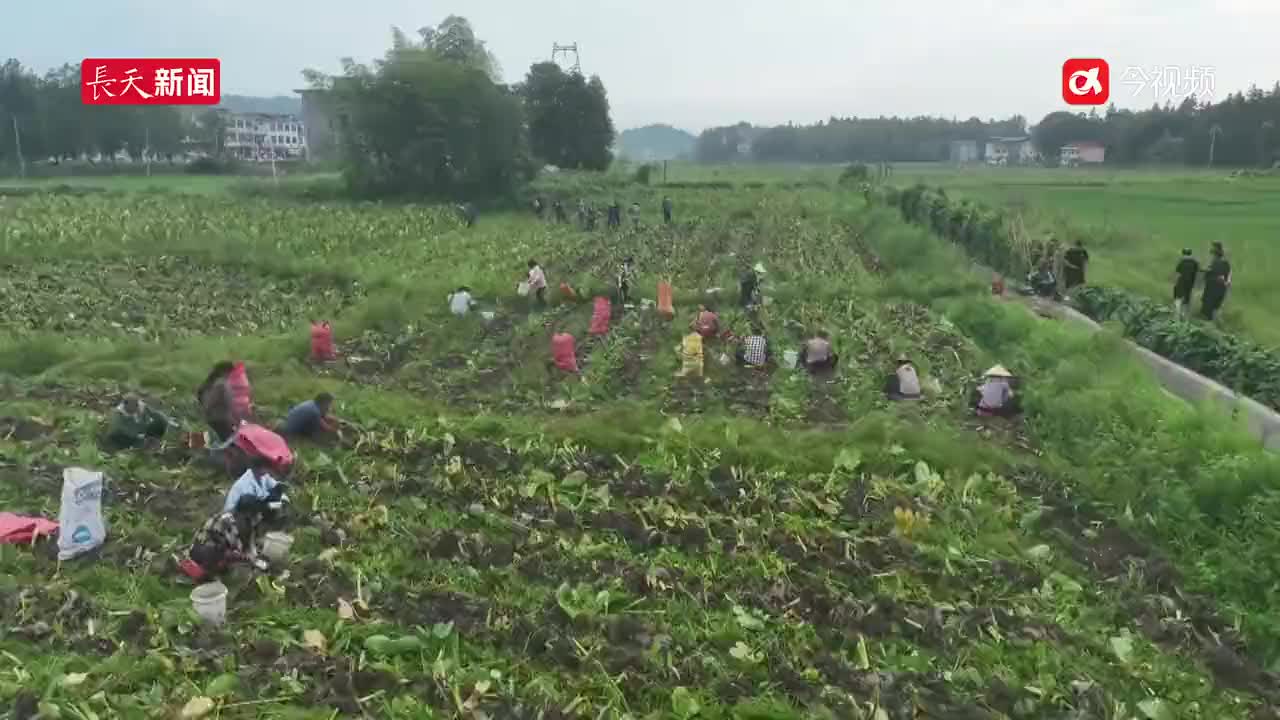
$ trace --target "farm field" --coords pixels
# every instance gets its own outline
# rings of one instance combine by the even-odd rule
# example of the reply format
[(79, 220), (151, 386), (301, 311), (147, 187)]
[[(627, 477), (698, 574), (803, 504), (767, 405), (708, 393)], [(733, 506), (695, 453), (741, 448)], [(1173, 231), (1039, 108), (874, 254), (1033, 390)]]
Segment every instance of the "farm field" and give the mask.
[[(62, 467), (78, 465), (107, 471), (109, 541), (96, 556), (59, 564), (46, 547), (0, 547), (0, 706), (16, 716), (167, 718), (206, 698), (221, 718), (725, 718), (1277, 718), (1280, 650), (1278, 464), (1224, 419), (1171, 400), (1110, 336), (1087, 337), (990, 298), (957, 250), (854, 194), (827, 188), (672, 189), (677, 223), (657, 223), (662, 188), (623, 187), (568, 173), (540, 187), (548, 197), (638, 200), (647, 210), (640, 227), (592, 233), (514, 213), (484, 215), (468, 230), (444, 207), (291, 203), (176, 192), (4, 198), (0, 212), (0, 387), (0, 510), (56, 517)], [(227, 624), (218, 630), (198, 625), (172, 559), (219, 504), (231, 480), (175, 441), (142, 451), (106, 454), (96, 440), (121, 393), (132, 389), (191, 429), (201, 429), (191, 394), (215, 360), (246, 360), (260, 418), (274, 422), (295, 402), (329, 390), (346, 425), (335, 442), (295, 447), (293, 557), (267, 574), (234, 571)], [(739, 335), (749, 320), (735, 306), (737, 273), (756, 260), (768, 267), (762, 320), (775, 352), (795, 347), (818, 326), (833, 333), (842, 368), (830, 381), (779, 368), (763, 373), (722, 366), (709, 346), (705, 382), (678, 378), (675, 348), (697, 303), (710, 301)], [(997, 361), (1028, 379), (1024, 420), (980, 423), (966, 410), (972, 382)], [(593, 296), (609, 291), (618, 260), (637, 258), (637, 307), (614, 306), (608, 336), (588, 336)], [(879, 391), (892, 357), (908, 353), (937, 387), (917, 404), (888, 404)], [(551, 284), (551, 308), (539, 312), (512, 291), (530, 257), (542, 261)], [(342, 361), (318, 368), (307, 363), (309, 321), (332, 319)], [(561, 330), (576, 335), (580, 376), (550, 366), (549, 335)], [(494, 321), (448, 315), (445, 295), (467, 283)], [(677, 318), (666, 322), (650, 308), (660, 278), (673, 283)], [(584, 299), (561, 299), (553, 288), (564, 280)]]
[(966, 169), (904, 166), (898, 168), (893, 182), (902, 185), (920, 182), (943, 187), (951, 194), (996, 206), (1021, 208), (1028, 214), (1030, 231), (1053, 232), (1066, 243), (1080, 236), (1091, 252), (1089, 282), (1133, 290), (1162, 300), (1171, 296), (1173, 268), (1183, 248), (1191, 248), (1204, 264), (1211, 241), (1221, 241), (1225, 244), (1236, 275), (1221, 318), (1225, 328), (1238, 331), (1272, 347), (1280, 345), (1280, 323), (1275, 323), (1274, 310), (1280, 303), (1280, 289), (1273, 280), (1280, 271), (1280, 253), (1274, 241), (1280, 231), (1280, 177), (1230, 177), (1230, 171), (1192, 171), (983, 168)]

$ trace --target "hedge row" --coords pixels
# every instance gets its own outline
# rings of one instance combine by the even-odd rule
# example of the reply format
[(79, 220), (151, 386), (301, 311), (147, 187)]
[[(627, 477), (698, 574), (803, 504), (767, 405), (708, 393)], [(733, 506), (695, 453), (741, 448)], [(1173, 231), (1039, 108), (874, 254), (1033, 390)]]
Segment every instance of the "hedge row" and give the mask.
[[(1280, 354), (1260, 345), (1220, 331), (1211, 326), (1178, 317), (1170, 303), (1160, 303), (1143, 296), (1113, 288), (1087, 287), (1072, 294), (1080, 311), (1099, 322), (1118, 321), (1128, 337), (1156, 353), (1270, 407), (1280, 410)], [(964, 248), (972, 257), (994, 269), (1015, 277), (1027, 271), (1041, 258), (1056, 251), (1048, 238), (1032, 238), (1021, 229), (1021, 222), (1017, 215), (963, 201), (951, 201), (943, 191), (919, 185), (906, 189), (884, 188), (878, 192), (881, 200), (898, 208), (906, 220), (924, 225)]]

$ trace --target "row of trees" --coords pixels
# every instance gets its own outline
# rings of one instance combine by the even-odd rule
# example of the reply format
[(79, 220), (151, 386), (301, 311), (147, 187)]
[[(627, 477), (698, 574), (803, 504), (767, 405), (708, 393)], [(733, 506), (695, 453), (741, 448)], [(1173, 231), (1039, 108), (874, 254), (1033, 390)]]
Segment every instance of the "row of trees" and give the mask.
[[(1177, 106), (1168, 104), (1137, 112), (1110, 107), (1103, 113), (1048, 113), (1032, 131), (1033, 140), (1043, 158), (1056, 159), (1063, 144), (1091, 140), (1105, 145), (1107, 163), (1130, 164), (1160, 162), (1199, 165), (1256, 166), (1270, 167), (1280, 159), (1280, 82), (1269, 93), (1255, 87), (1210, 105), (1189, 97)], [(706, 130), (697, 139), (694, 154), (700, 162), (719, 163), (747, 160), (826, 163), (937, 161), (949, 160), (951, 140), (977, 140), (980, 149), (990, 137), (1019, 136), (1027, 134), (1027, 119), (1016, 115), (1005, 120), (949, 120), (938, 118), (836, 118), (814, 124), (756, 127), (745, 123)]]
[(178, 108), (165, 106), (93, 106), (81, 104), (80, 66), (67, 64), (40, 76), (13, 58), (0, 65), (0, 166), (17, 166), (19, 147), (26, 160), (51, 158), (55, 160), (100, 156), (112, 161), (119, 151), (139, 159), (147, 149), (154, 156), (171, 156), (183, 150), (183, 139), (196, 132), (192, 117)]
[(509, 87), (498, 82), (499, 70), (493, 56), (463, 17), (449, 16), (438, 27), (420, 29), (415, 39), (393, 28), (392, 45), (384, 57), (368, 65), (345, 59), (340, 75), (330, 76), (311, 71), (304, 73), (311, 87), (321, 90), (338, 122), (338, 136), (345, 177), (352, 190), (363, 195), (422, 194), (455, 198), (478, 198), (512, 192), (542, 162), (565, 168), (604, 170), (610, 162), (614, 133), (607, 94), (600, 78), (565, 72), (555, 63), (534, 63), (523, 82)]
[(1192, 96), (1176, 106), (1169, 104), (1137, 112), (1110, 107), (1103, 113), (1050, 113), (1036, 127), (1032, 138), (1044, 157), (1057, 157), (1059, 147), (1067, 142), (1085, 140), (1103, 143), (1107, 149), (1107, 161), (1121, 164), (1161, 162), (1178, 164), (1270, 167), (1280, 159), (1280, 82), (1267, 92), (1253, 86), (1246, 92), (1238, 92), (1215, 104), (1199, 103)]
[(941, 161), (948, 159), (951, 140), (973, 140), (981, 142), (992, 136), (1013, 136), (1026, 134), (1026, 119), (1016, 115), (1005, 120), (982, 120), (977, 118), (961, 121), (927, 117), (909, 118), (835, 118), (812, 125), (785, 125), (767, 128), (755, 127), (745, 123), (706, 130), (699, 136), (694, 149), (695, 158), (702, 162), (715, 163), (749, 160), (768, 162), (811, 162), (820, 163)]

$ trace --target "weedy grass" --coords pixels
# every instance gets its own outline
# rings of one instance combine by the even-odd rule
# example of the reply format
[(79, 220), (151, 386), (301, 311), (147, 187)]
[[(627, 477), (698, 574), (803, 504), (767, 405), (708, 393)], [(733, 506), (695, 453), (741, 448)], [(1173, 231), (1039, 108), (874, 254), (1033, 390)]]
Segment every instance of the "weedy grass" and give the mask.
[(1164, 303), (1171, 300), (1173, 270), (1183, 248), (1192, 248), (1203, 263), (1207, 263), (1210, 242), (1221, 241), (1226, 247), (1236, 275), (1222, 313), (1222, 325), (1272, 347), (1280, 344), (1280, 333), (1271, 312), (1280, 300), (1273, 278), (1280, 270), (1280, 254), (1273, 242), (1279, 205), (1280, 176), (1233, 176), (1231, 171), (1104, 171), (1001, 168), (963, 170), (936, 168), (906, 168), (893, 179), (898, 185), (921, 181), (946, 188), (950, 194), (1022, 212), (1031, 231), (1054, 234), (1065, 244), (1081, 238), (1090, 250), (1089, 278), (1092, 283), (1131, 290)]
[[(0, 206), (6, 234), (1, 259), (18, 271), (65, 258), (130, 266), (144, 332), (92, 333), (113, 317), (114, 303), (81, 303), (76, 322), (51, 329), (42, 309), (60, 300), (58, 283), (27, 287), (0, 345), (6, 400), (0, 423), (0, 508), (56, 516), (61, 467), (80, 463), (107, 471), (110, 539), (97, 556), (59, 565), (46, 548), (0, 546), (0, 702), (61, 717), (165, 717), (202, 704), (221, 717), (667, 717), (690, 718), (1142, 717), (1245, 718), (1277, 697), (1257, 661), (1268, 637), (1266, 600), (1245, 594), (1229, 534), (1263, 529), (1252, 499), (1265, 490), (1261, 456), (1205, 414), (1177, 408), (1104, 341), (1082, 339), (980, 298), (981, 284), (943, 242), (828, 188), (624, 188), (618, 179), (563, 174), (533, 191), (606, 203), (618, 192), (648, 208), (640, 227), (590, 232), (520, 214), (486, 214), (468, 231), (444, 208), (146, 196), (24, 197)], [(192, 429), (200, 424), (190, 396), (211, 363), (226, 356), (248, 360), (257, 413), (267, 423), (321, 389), (335, 393), (346, 426), (339, 441), (295, 448), (293, 559), (267, 574), (232, 572), (226, 628), (199, 626), (170, 560), (220, 502), (230, 478), (173, 442), (133, 453), (103, 453), (95, 441), (119, 393), (133, 389)], [(677, 378), (676, 346), (698, 302), (711, 304), (738, 335), (748, 319), (735, 305), (738, 273), (757, 260), (768, 268), (761, 320), (778, 355), (823, 327), (835, 337), (842, 369), (828, 379), (776, 368), (763, 373), (719, 365), (720, 343), (709, 343), (705, 382)], [(1028, 376), (1028, 424), (978, 424), (966, 410), (973, 379), (996, 356)], [(637, 258), (637, 299), (653, 301), (659, 280), (674, 284), (677, 318), (615, 305), (609, 336), (588, 338), (592, 296), (610, 292), (618, 261)], [(931, 384), (927, 398), (907, 406), (884, 401), (879, 390), (896, 352), (912, 355)], [(322, 368), (306, 363), (308, 320), (333, 319), (342, 361)], [(544, 263), (552, 284), (550, 308), (536, 311), (513, 291), (529, 257)], [(575, 333), (581, 374), (568, 376), (548, 366), (553, 331)], [(469, 284), (494, 321), (449, 316), (444, 295)], [(1247, 494), (1225, 498), (1212, 522), (1204, 506), (1215, 480), (1248, 471)], [(1161, 551), (1185, 578), (1160, 587), (1147, 582)], [(1180, 451), (1162, 474), (1153, 465), (1190, 433), (1202, 431), (1200, 452)], [(218, 291), (218, 278), (234, 277), (251, 313)], [(676, 200), (676, 224), (656, 223), (662, 193)], [(199, 308), (203, 292), (218, 308), (171, 312), (160, 298)], [(567, 277), (583, 299), (561, 299), (554, 286)], [(1131, 413), (1090, 385), (1140, 403)], [(1238, 614), (1242, 637), (1214, 621)], [(1210, 569), (1190, 553), (1194, 543), (1218, 563)], [(1133, 479), (1115, 481), (1129, 460), (1138, 462)]]

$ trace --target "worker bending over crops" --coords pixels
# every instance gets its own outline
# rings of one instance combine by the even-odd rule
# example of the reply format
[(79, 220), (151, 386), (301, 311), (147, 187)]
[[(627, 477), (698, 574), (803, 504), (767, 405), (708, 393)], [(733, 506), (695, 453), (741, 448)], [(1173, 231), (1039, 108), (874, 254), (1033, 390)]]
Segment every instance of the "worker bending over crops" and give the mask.
[(476, 306), (471, 290), (468, 286), (460, 286), (455, 292), (449, 295), (447, 299), (452, 314), (461, 317), (466, 315)]
[(299, 403), (290, 409), (282, 423), (277, 427), (276, 433), (284, 437), (314, 437), (323, 432), (336, 432), (336, 425), (329, 414), (335, 398), (329, 392), (320, 392), (315, 398)]
[(818, 330), (814, 337), (806, 341), (803, 345), (798, 356), (799, 364), (814, 373), (834, 370), (838, 361), (838, 356), (833, 350), (829, 334), (824, 330)]
[(743, 338), (736, 353), (736, 358), (739, 364), (746, 367), (763, 368), (767, 363), (769, 359), (768, 344), (761, 326), (757, 324), (752, 327), (752, 334)]
[(546, 302), (545, 293), (547, 285), (545, 273), (536, 260), (530, 259), (528, 262), (528, 269), (527, 280), (529, 291), (534, 298), (539, 307), (546, 307)]
[(991, 416), (1010, 417), (1020, 413), (1020, 404), (1013, 386), (1015, 378), (1003, 365), (996, 365), (985, 373), (984, 380), (976, 390), (977, 398), (975, 409), (979, 416)]
[(125, 396), (120, 404), (114, 409), (107, 437), (109, 443), (119, 449), (138, 447), (142, 445), (149, 439), (163, 437), (170, 422), (164, 415), (150, 408), (133, 393)]
[(683, 339), (681, 345), (677, 348), (682, 360), (681, 369), (677, 372), (677, 377), (703, 377), (704, 363), (703, 336), (696, 332), (690, 332)]
[(895, 370), (887, 376), (885, 389), (886, 395), (892, 400), (907, 400), (918, 399), (921, 395), (921, 385), (917, 371), (914, 365), (906, 355), (900, 355), (897, 359)]
[(760, 286), (762, 278), (766, 271), (762, 263), (757, 263), (740, 278), (740, 302), (743, 307), (750, 309), (760, 304), (761, 300)]
[(718, 335), (720, 331), (719, 319), (717, 314), (705, 305), (700, 305), (697, 313), (694, 318), (690, 323), (690, 329), (697, 333), (705, 339), (711, 339)]
[(227, 361), (223, 361), (214, 365), (206, 379), (198, 389), (196, 395), (206, 421), (217, 437), (219, 441), (224, 442), (230, 439), (238, 423), (234, 408), (233, 396), (228, 380), (229, 376), (234, 368), (234, 363)]
[(224, 572), (233, 562), (247, 560), (258, 570), (267, 570), (268, 564), (258, 554), (258, 533), (264, 524), (269, 507), (268, 501), (246, 494), (229, 510), (225, 509), (205, 522), (195, 536), (187, 559), (180, 563), (181, 570), (194, 579), (201, 581)]

